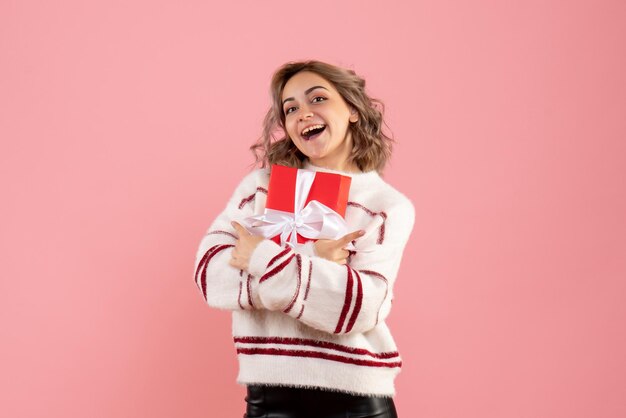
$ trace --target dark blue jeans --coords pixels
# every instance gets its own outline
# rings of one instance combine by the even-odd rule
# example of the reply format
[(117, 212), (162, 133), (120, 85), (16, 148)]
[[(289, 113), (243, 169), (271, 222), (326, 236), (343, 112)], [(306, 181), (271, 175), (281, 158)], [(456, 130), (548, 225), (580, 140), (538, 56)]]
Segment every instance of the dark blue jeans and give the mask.
[(385, 397), (356, 396), (345, 393), (311, 389), (274, 386), (248, 385), (245, 399), (247, 407), (244, 418), (398, 418), (392, 397)]

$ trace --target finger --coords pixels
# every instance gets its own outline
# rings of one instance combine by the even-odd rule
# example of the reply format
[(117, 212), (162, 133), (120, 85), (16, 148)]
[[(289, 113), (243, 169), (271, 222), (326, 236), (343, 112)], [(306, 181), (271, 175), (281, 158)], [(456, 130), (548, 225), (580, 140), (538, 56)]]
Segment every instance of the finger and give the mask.
[(250, 233), (241, 225), (237, 222), (236, 221), (232, 221), (231, 224), (236, 231), (239, 236), (246, 235), (250, 235)]
[(365, 231), (361, 230), (357, 231), (355, 231), (351, 233), (347, 234), (338, 240), (341, 244), (341, 248), (342, 247), (346, 245), (352, 241), (364, 235)]
[(350, 254), (349, 251), (343, 249), (339, 251), (335, 259), (337, 260), (346, 259), (349, 255)]
[(237, 255), (235, 254), (231, 254), (231, 257), (229, 261), (229, 264), (234, 267), (241, 269), (242, 268), (241, 261)]

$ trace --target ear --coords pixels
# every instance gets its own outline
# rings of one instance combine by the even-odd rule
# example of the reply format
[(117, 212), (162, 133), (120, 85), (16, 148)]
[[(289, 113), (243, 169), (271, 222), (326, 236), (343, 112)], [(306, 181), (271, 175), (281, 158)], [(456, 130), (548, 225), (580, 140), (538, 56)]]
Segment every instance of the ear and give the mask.
[(358, 120), (359, 116), (358, 111), (352, 107), (350, 107), (351, 111), (350, 113), (351, 113), (349, 120), (349, 121), (354, 123), (355, 122)]

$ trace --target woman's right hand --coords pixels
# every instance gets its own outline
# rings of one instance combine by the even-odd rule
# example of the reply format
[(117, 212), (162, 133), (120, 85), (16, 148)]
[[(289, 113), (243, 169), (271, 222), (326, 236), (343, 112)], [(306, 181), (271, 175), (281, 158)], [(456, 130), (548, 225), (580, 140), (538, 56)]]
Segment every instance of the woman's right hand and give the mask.
[(364, 235), (365, 231), (360, 230), (348, 234), (336, 240), (322, 239), (315, 241), (314, 245), (315, 251), (317, 256), (336, 262), (339, 264), (344, 265), (347, 263), (347, 259), (350, 254), (348, 250), (342, 249), (354, 240)]

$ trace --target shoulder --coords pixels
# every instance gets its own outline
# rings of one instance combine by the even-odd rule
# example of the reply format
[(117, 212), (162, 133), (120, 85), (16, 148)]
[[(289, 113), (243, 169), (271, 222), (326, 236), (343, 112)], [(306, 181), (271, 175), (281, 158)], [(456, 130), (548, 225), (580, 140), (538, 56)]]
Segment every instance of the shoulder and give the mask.
[(269, 170), (264, 168), (256, 168), (246, 173), (245, 173), (235, 188), (230, 199), (230, 204), (233, 204), (240, 208), (244, 206), (248, 202), (254, 199), (258, 193), (267, 193), (267, 186), (269, 182)]
[(415, 223), (415, 206), (408, 196), (383, 180), (384, 185), (390, 204), (387, 214), (388, 214), (388, 222), (390, 231), (399, 228), (402, 232), (398, 235), (406, 235), (405, 239), (410, 235)]
[(372, 192), (372, 199), (376, 202), (378, 207), (388, 213), (394, 213), (413, 218), (415, 217), (415, 206), (410, 198), (404, 193), (387, 182), (381, 177), (377, 175), (376, 181), (370, 184), (370, 192)]
[(269, 168), (256, 168), (245, 174), (241, 182), (251, 182), (261, 184), (266, 183), (269, 179), (270, 172)]
[(386, 242), (392, 242), (394, 246), (398, 245), (402, 247), (406, 244), (413, 230), (415, 223), (415, 207), (412, 201), (407, 195), (380, 178), (380, 186), (381, 194), (380, 199), (383, 203), (386, 216), (384, 223), (387, 237), (392, 238)]
[(373, 219), (377, 227), (375, 236), (377, 244), (391, 245), (395, 248), (402, 247), (407, 240), (413, 229), (415, 222), (415, 206), (409, 197), (404, 193), (385, 181), (377, 172), (364, 178), (358, 178), (353, 191), (351, 188), (351, 206), (357, 207), (355, 216), (360, 216), (366, 213), (374, 217), (364, 219)]
[(268, 168), (255, 168), (249, 172), (244, 175), (237, 186), (236, 190), (244, 193), (254, 191), (257, 187), (265, 188), (269, 182), (269, 178), (270, 172)]

